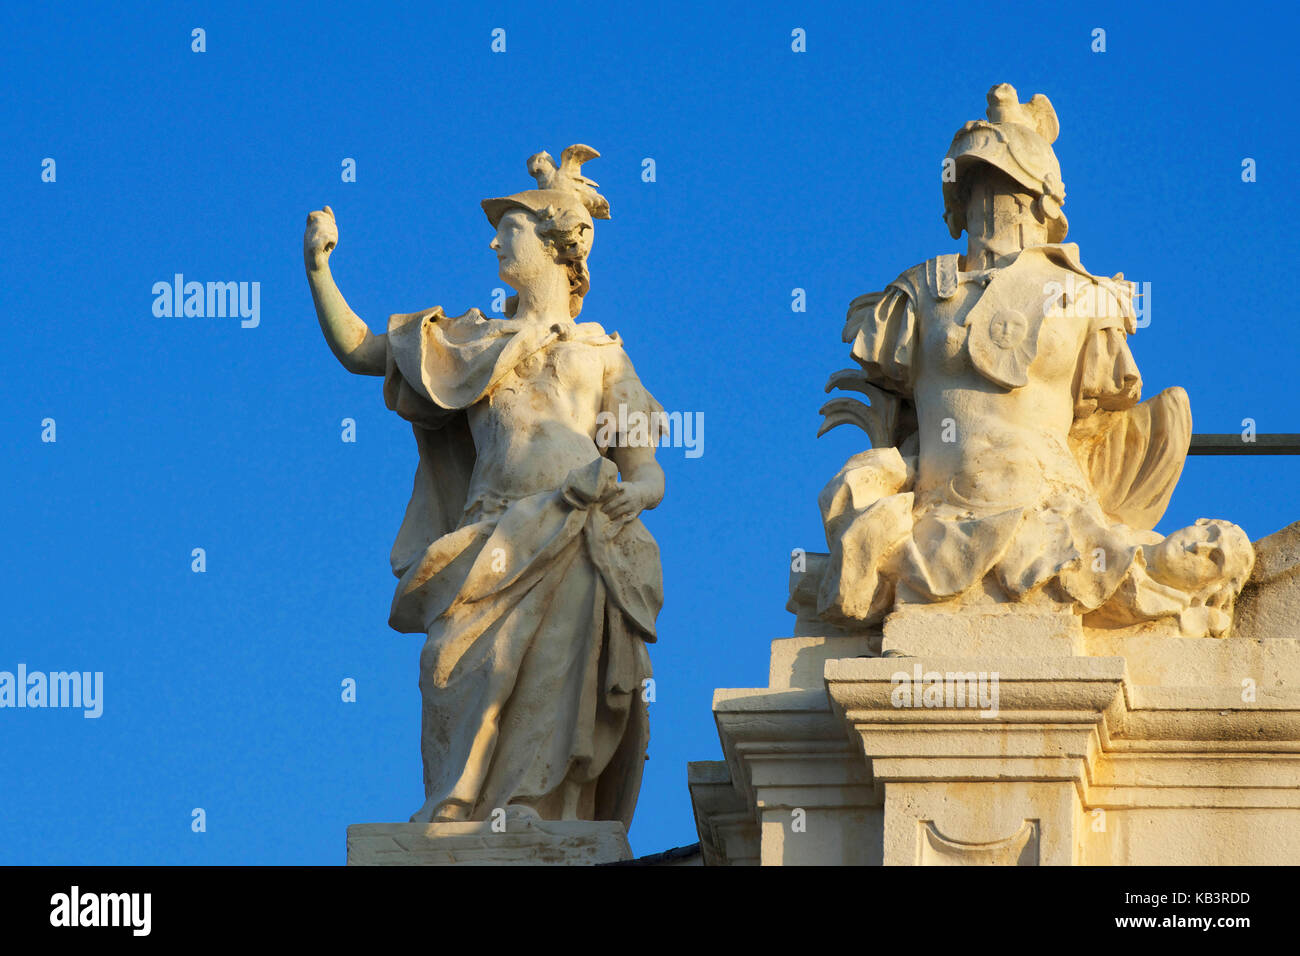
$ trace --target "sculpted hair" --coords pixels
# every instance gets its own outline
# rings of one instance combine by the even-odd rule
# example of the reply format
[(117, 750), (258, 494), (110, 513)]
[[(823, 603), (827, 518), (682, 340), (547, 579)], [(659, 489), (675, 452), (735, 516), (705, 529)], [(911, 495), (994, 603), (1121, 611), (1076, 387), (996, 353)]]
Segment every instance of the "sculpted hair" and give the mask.
[[(570, 317), (575, 318), (581, 313), (583, 298), (591, 286), (586, 261), (592, 244), (591, 225), (575, 213), (548, 205), (544, 209), (529, 212), (536, 223), (537, 234), (545, 246), (566, 269), (570, 286), (569, 307)], [(505, 313), (509, 318), (516, 313), (518, 296), (510, 296), (506, 301)]]
[(1196, 526), (1217, 525), (1220, 529), (1222, 537), (1219, 546), (1223, 555), (1223, 564), (1220, 577), (1192, 596), (1192, 606), (1203, 606), (1208, 609), (1211, 636), (1219, 637), (1227, 633), (1231, 626), (1236, 598), (1250, 577), (1254, 564), (1254, 548), (1249, 538), (1241, 528), (1224, 520), (1203, 518), (1196, 521)]
[(571, 318), (576, 318), (581, 312), (583, 298), (590, 288), (590, 278), (586, 263), (591, 244), (591, 225), (568, 210), (557, 210), (553, 207), (547, 207), (536, 215), (539, 221), (537, 229), (539, 237), (565, 267), (568, 274), (570, 289), (569, 309)]

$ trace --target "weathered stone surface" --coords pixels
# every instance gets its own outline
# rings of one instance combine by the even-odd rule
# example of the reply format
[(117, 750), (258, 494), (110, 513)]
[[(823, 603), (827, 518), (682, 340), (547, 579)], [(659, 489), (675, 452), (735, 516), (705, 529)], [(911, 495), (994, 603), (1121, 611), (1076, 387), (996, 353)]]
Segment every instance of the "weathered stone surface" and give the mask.
[[(924, 672), (942, 676), (986, 670), (997, 674), (1000, 687), (997, 715), (988, 718), (967, 708), (896, 706), (897, 673), (913, 661), (901, 659), (835, 661), (827, 664), (828, 691), (885, 794), (884, 862), (903, 865), (961, 862), (954, 845), (966, 847), (966, 864), (999, 862), (994, 853), (1032, 822), (1036, 840), (1000, 862), (1027, 865), (1194, 863), (1210, 864), (1300, 864), (1300, 688), (1275, 686), (1245, 695), (1238, 680), (1242, 659), (1225, 655), (1225, 643), (1185, 639), (1179, 657), (1168, 653), (1161, 640), (1129, 647), (1132, 657), (1001, 659), (927, 658), (916, 662)], [(1252, 823), (1273, 836), (1243, 838)]]
[(943, 167), (944, 213), (953, 239), (967, 233), (966, 254), (943, 254), (905, 271), (884, 289), (851, 302), (843, 335), (858, 366), (834, 373), (826, 388), (857, 391), (870, 399), (836, 398), (824, 405), (825, 429), (850, 422), (865, 429), (873, 447), (850, 458), (818, 497), (830, 556), (793, 581), (791, 609), (846, 631), (877, 625), (892, 612), (918, 605), (970, 606), (1023, 605), (1078, 614), (1093, 628), (1124, 628), (1159, 621), (1169, 635), (1222, 637), (1231, 630), (1233, 602), (1250, 574), (1254, 552), (1243, 530), (1229, 522), (1203, 519), (1164, 538), (1152, 531), (1168, 504), (1190, 443), (1191, 415), (1186, 392), (1175, 386), (1142, 403), (1141, 378), (1127, 340), (1140, 326), (1132, 282), (1091, 273), (1081, 263), (1077, 246), (1067, 243), (1060, 167), (1052, 147), (1059, 129), (1054, 108), (1041, 93), (1022, 103), (1013, 87), (1003, 83), (989, 90), (987, 119), (968, 122), (955, 134)]
[(713, 708), (725, 761), (692, 765), (691, 793), (706, 864), (1016, 865), (1300, 864), (1300, 523), (1253, 545), (1235, 524), (1204, 520), (1163, 537), (1153, 531), (1181, 471), (1191, 426), (1186, 394), (1177, 387), (1141, 403), (1141, 381), (1126, 340), (1138, 327), (1131, 284), (1085, 271), (1065, 235), (1054, 110), (1041, 94), (1025, 103), (1004, 83), (990, 90), (988, 117), (959, 129), (944, 166), (943, 194), (951, 236), (968, 235), (967, 254), (937, 256), (851, 304), (844, 337), (859, 368), (835, 373), (827, 387), (865, 393), (871, 405), (840, 397), (825, 405), (826, 428), (850, 422), (864, 427), (873, 447), (852, 457), (819, 496), (829, 554), (792, 553), (789, 610), (796, 614), (796, 637), (772, 642), (768, 688), (716, 690)]
[[(907, 608), (885, 624), (886, 657), (871, 651), (865, 637), (801, 637), (772, 641), (768, 688), (717, 690), (714, 710), (725, 761), (690, 764), (690, 789), (706, 865), (1001, 865), (1300, 864), (1300, 638), (1210, 640), (1078, 627), (1078, 616), (1053, 617), (1033, 608)], [(941, 691), (927, 702), (928, 685)]]
[(688, 763), (688, 784), (700, 839), (704, 865), (713, 866), (725, 865), (738, 866), (759, 865), (761, 838), (753, 810), (732, 785), (727, 764), (722, 761), (702, 761)]
[(952, 610), (923, 606), (909, 606), (894, 612), (884, 621), (882, 649), (883, 653), (913, 656), (937, 655), (951, 657), (1016, 657), (1067, 656), (1084, 652), (1083, 629), (1079, 616), (1066, 609), (1055, 609), (1000, 605), (988, 607), (968, 607)]
[(1266, 639), (1294, 635), (1300, 625), (1300, 522), (1296, 522), (1275, 533), (1255, 542), (1256, 560), (1253, 572), (1238, 600), (1233, 636)]
[(403, 823), (354, 824), (347, 828), (347, 864), (362, 866), (470, 866), (594, 865), (632, 859), (624, 827), (617, 821), (523, 821), (511, 819), (505, 832), (494, 832), (492, 821), (429, 824)]
[[(410, 818), (419, 824), (487, 820), (498, 811), (523, 809), (550, 820), (607, 820), (629, 825), (637, 799), (649, 732), (644, 688), (652, 675), (648, 652), (663, 599), (658, 549), (639, 517), (663, 497), (665, 480), (654, 450), (667, 418), (638, 378), (617, 334), (576, 319), (591, 285), (588, 264), (596, 219), (609, 219), (609, 205), (580, 170), (597, 151), (579, 144), (565, 150), (558, 165), (543, 151), (527, 162), (539, 187), (481, 203), (492, 227), (499, 278), (518, 292), (505, 303), (506, 318), (490, 318), (476, 309), (450, 318), (439, 308), (389, 316), (387, 331), (376, 335), (347, 305), (332, 276), (328, 262), (339, 241), (338, 222), (329, 206), (308, 216), (303, 255), (320, 326), (333, 353), (350, 373), (382, 377), (385, 404), (412, 426), (419, 457), (413, 491), (391, 555), (392, 571), (400, 580), (388, 620), (393, 629), (426, 635), (420, 674), (425, 803)], [(443, 839), (417, 853), (437, 862), (452, 844)], [(493, 842), (493, 852), (509, 853), (523, 842)]]
[(774, 689), (821, 688), (824, 665), (827, 660), (860, 656), (878, 656), (879, 649), (872, 650), (870, 641), (864, 637), (816, 637), (807, 636), (772, 640), (769, 673), (769, 685)]

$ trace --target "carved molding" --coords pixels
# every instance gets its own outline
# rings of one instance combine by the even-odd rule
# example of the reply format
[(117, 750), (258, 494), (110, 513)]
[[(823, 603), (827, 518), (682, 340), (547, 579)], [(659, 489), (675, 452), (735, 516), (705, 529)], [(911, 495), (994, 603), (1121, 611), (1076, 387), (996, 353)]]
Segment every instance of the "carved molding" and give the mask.
[(939, 832), (932, 820), (917, 821), (920, 831), (918, 843), (918, 866), (1039, 866), (1039, 820), (1025, 820), (1021, 828), (1012, 836), (1002, 840), (982, 843), (968, 843), (947, 838)]

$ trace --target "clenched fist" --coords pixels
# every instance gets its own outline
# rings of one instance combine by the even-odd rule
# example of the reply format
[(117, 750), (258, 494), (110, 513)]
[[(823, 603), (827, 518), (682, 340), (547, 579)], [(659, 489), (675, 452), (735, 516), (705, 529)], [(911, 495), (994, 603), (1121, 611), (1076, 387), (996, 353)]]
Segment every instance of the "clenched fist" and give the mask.
[(306, 267), (309, 272), (322, 270), (327, 264), (330, 254), (338, 243), (338, 230), (334, 215), (330, 207), (326, 205), (323, 210), (313, 212), (309, 214), (304, 235), (304, 258)]

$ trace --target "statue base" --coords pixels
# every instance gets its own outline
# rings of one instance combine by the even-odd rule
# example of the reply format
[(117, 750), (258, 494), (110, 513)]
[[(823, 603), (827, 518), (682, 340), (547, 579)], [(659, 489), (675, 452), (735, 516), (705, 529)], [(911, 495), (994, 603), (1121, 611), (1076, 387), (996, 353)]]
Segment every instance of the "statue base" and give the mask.
[(961, 613), (909, 608), (873, 634), (805, 636), (773, 641), (768, 688), (716, 690), (713, 707), (725, 761), (692, 763), (688, 778), (705, 865), (1300, 865), (1300, 629), (1292, 622), (1263, 636), (1198, 639), (1098, 631), (1034, 612)]
[(347, 866), (519, 866), (526, 865), (581, 866), (626, 861), (632, 857), (624, 825), (616, 821), (508, 821), (502, 824), (475, 822), (422, 824), (410, 823), (378, 823), (349, 825), (347, 832)]

